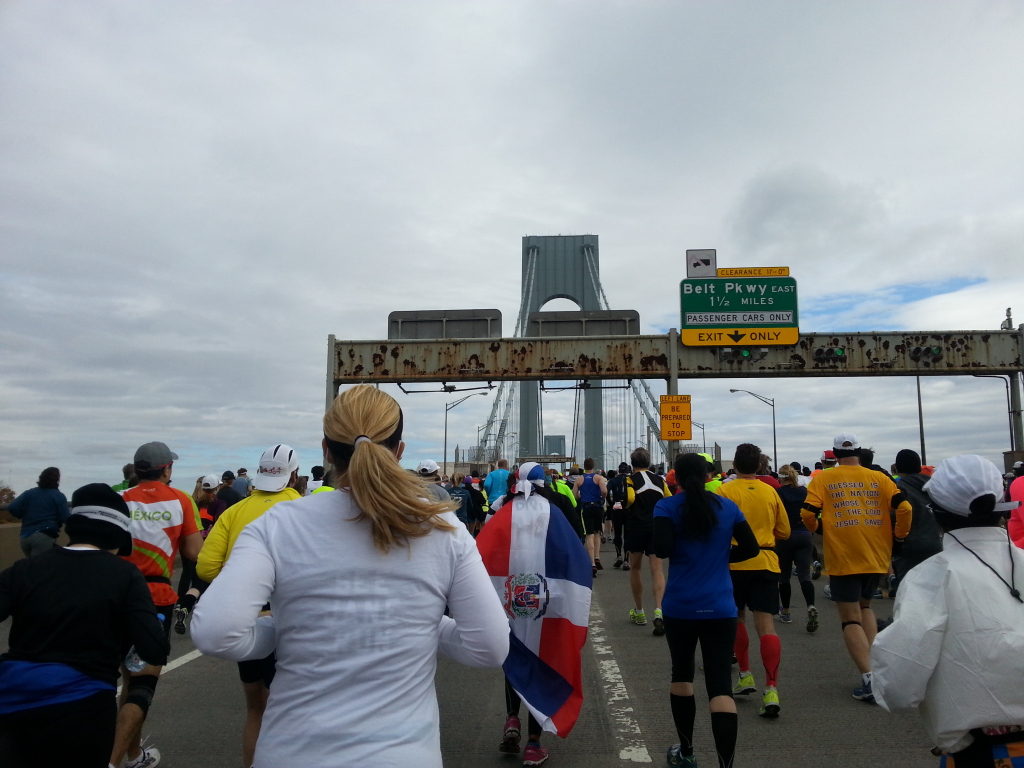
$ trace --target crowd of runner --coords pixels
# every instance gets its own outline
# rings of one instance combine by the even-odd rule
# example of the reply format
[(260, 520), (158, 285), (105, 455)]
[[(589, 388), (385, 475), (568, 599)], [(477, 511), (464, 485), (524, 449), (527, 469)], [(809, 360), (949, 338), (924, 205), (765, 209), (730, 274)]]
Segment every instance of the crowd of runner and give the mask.
[[(581, 710), (580, 652), (586, 636), (591, 584), (603, 572), (602, 544), (612, 542), (615, 568), (628, 572), (633, 606), (624, 619), (665, 637), (671, 657), (669, 705), (679, 741), (666, 751), (669, 766), (694, 766), (695, 656), (698, 643), (718, 766), (732, 767), (739, 730), (734, 697), (760, 693), (759, 716), (779, 718), (781, 642), (774, 622), (794, 622), (792, 579), (798, 582), (806, 632), (820, 631), (813, 581), (824, 576), (850, 660), (852, 697), (893, 711), (918, 708), (944, 766), (1018, 766), (1024, 759), (1024, 608), (1015, 568), (1024, 565), (1024, 464), (1006, 476), (981, 456), (963, 455), (926, 467), (912, 449), (901, 450), (887, 472), (850, 432), (837, 435), (812, 469), (795, 462), (775, 469), (756, 444), (737, 445), (727, 471), (708, 454), (680, 454), (667, 473), (640, 447), (614, 470), (600, 471), (591, 457), (565, 474), (531, 463), (447, 476), (432, 459), (404, 471), (403, 414), (394, 399), (371, 386), (342, 392), (324, 417), (323, 462), (303, 476), (295, 449), (280, 443), (265, 450), (251, 479), (246, 468), (198, 477), (191, 495), (170, 485), (177, 456), (161, 441), (141, 445), (116, 486), (92, 482), (65, 498), (54, 466), (6, 508), (21, 521), (22, 559), (0, 574), (0, 621), (12, 617), (8, 651), (0, 657), (0, 764), (156, 768), (161, 755), (140, 736), (170, 652), (169, 634), (190, 632), (199, 651), (236, 662), (247, 709), (241, 749), (244, 766), (441, 765), (434, 674), (438, 652), (470, 666), (504, 669), (506, 717), (497, 748), (534, 767), (549, 760), (542, 733), (568, 734)], [(896, 600), (892, 618), (876, 618), (871, 602), (886, 594)], [(749, 617), (761, 666), (751, 665)], [(62, 529), (70, 543), (55, 545)]]

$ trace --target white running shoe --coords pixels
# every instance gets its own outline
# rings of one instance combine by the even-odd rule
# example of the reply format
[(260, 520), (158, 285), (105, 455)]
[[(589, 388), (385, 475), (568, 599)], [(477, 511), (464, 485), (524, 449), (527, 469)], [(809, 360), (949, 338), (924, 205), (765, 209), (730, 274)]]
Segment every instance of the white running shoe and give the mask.
[(156, 768), (160, 763), (160, 752), (154, 747), (147, 747), (143, 746), (140, 756), (134, 760), (129, 761), (125, 764), (125, 768)]

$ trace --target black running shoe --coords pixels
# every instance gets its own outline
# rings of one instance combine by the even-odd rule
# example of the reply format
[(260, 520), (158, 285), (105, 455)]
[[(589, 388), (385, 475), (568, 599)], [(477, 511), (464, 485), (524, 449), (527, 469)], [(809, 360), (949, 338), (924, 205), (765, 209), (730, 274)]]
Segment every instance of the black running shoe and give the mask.
[(661, 609), (657, 609), (654, 611), (653, 626), (654, 624), (653, 633), (654, 636), (663, 636), (665, 632), (663, 617)]
[(186, 625), (185, 625), (188, 615), (188, 611), (185, 607), (176, 605), (173, 610), (173, 615), (174, 623), (173, 627), (175, 632), (180, 635), (184, 635), (186, 631)]

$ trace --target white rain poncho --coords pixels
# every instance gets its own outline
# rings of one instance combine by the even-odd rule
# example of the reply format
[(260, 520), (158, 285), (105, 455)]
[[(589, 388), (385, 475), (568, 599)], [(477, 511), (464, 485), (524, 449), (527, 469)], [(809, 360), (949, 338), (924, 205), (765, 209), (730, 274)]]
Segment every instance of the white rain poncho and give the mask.
[[(1009, 588), (967, 549), (947, 534), (943, 540), (943, 551), (913, 568), (898, 589), (893, 624), (878, 635), (872, 648), (873, 692), (877, 703), (890, 712), (919, 708), (927, 731), (937, 746), (955, 753), (970, 744), (970, 728), (1024, 725), (1024, 604), (1010, 594)], [(1011, 581), (1011, 556), (1014, 560), (1016, 586), (1024, 592), (1024, 550), (1008, 545), (1007, 532), (999, 527), (957, 529), (953, 535), (990, 565), (1007, 582)]]

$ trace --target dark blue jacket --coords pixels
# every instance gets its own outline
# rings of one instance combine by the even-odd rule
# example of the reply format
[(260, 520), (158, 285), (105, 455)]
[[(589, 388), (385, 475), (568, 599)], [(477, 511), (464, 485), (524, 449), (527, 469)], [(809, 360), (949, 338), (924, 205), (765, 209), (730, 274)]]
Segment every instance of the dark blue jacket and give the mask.
[(67, 498), (58, 489), (45, 489), (37, 487), (23, 492), (7, 507), (13, 516), (22, 520), (20, 537), (24, 538), (41, 531), (51, 531), (55, 539), (61, 527), (70, 515)]

